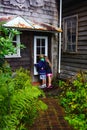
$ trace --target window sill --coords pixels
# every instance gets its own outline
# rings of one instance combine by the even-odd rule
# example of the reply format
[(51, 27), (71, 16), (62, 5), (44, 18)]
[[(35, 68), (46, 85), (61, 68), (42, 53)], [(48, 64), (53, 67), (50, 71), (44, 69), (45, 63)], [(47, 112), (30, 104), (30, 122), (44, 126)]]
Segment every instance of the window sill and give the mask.
[(63, 52), (63, 54), (72, 54), (70, 55), (74, 54), (73, 55), (78, 54), (78, 52)]
[(21, 56), (5, 56), (5, 58), (21, 58)]

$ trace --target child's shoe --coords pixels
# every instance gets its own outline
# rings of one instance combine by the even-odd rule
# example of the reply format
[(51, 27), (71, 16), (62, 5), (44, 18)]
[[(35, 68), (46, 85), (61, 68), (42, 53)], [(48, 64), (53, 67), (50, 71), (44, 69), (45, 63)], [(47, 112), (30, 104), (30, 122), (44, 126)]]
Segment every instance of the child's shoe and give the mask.
[(50, 86), (46, 87), (49, 88), (53, 88), (51, 84)]
[(42, 84), (44, 85), (38, 86), (41, 88), (46, 88), (46, 84)]
[(44, 86), (44, 88), (48, 87), (45, 85), (47, 84), (42, 85)]

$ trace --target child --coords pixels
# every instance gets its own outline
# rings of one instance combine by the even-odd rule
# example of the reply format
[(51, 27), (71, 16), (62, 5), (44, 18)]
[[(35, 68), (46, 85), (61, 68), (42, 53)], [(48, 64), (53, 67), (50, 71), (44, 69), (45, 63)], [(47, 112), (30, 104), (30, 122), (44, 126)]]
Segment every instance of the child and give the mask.
[(52, 83), (51, 85), (52, 79), (52, 65), (47, 56), (45, 56), (46, 66), (46, 74), (48, 83), (47, 88), (52, 88)]
[(40, 57), (40, 61), (35, 65), (37, 69), (39, 76), (39, 77), (42, 82), (42, 83), (40, 87), (41, 88), (45, 88), (46, 86), (46, 63), (44, 57), (45, 56), (41, 54)]

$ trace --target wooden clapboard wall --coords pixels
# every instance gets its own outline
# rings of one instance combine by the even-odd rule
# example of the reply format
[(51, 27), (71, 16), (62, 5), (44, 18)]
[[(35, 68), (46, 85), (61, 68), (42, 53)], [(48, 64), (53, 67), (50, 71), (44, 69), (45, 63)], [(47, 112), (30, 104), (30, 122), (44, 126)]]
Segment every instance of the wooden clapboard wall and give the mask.
[[(19, 0), (0, 0), (0, 17), (3, 16), (20, 16), (20, 15), (25, 18), (27, 18), (31, 21), (35, 21), (43, 23), (50, 24), (56, 26), (58, 25), (58, 12), (57, 7), (56, 0)], [(56, 58), (55, 58), (57, 54), (57, 43), (56, 45), (57, 40), (56, 39), (52, 40), (52, 36), (53, 38), (54, 36), (52, 33), (48, 32), (43, 32), (42, 29), (40, 33), (40, 31), (22, 30), (21, 31), (22, 33), (20, 38), (21, 42), (22, 43), (27, 47), (21, 51), (21, 57), (19, 58), (10, 58), (6, 59), (10, 62), (11, 67), (12, 65), (13, 70), (20, 67), (20, 66), (26, 68), (30, 70), (33, 75), (34, 58), (34, 35), (43, 36), (48, 36), (48, 43), (49, 51), (48, 53), (49, 57), (53, 56), (53, 63), (54, 61), (57, 65), (56, 61), (57, 62)], [(56, 70), (57, 66), (56, 68), (54, 63), (54, 67)], [(53, 51), (51, 54), (51, 50)]]
[(50, 24), (57, 26), (58, 24), (58, 14), (56, 0), (38, 0), (40, 1), (36, 0), (19, 0), (21, 1), (17, 0), (0, 0), (0, 16), (7, 15), (5, 16), (10, 15), (18, 15), (25, 16), (25, 17), (35, 21), (42, 22)]
[[(76, 0), (78, 1), (72, 0), (63, 0), (63, 18), (68, 16), (77, 15), (78, 15), (78, 36), (77, 49), (77, 53), (64, 53), (62, 49), (62, 56), (61, 65), (62, 63), (61, 70), (61, 77), (64, 78), (70, 77), (74, 75), (76, 73), (81, 70), (86, 71), (87, 71), (87, 0)], [(63, 44), (63, 37), (62, 39), (62, 46)]]

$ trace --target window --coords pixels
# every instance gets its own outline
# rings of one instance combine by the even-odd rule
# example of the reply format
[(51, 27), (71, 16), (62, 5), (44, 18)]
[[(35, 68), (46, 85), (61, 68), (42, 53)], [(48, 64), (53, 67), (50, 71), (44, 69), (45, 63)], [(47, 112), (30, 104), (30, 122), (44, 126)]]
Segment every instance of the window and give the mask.
[(78, 18), (77, 15), (75, 15), (73, 16), (67, 17), (63, 19), (63, 25), (64, 29), (63, 30), (63, 36), (64, 50), (66, 52), (76, 52), (77, 50), (77, 31), (78, 33), (77, 28), (77, 21), (78, 23), (77, 18)]
[(15, 46), (16, 50), (17, 51), (13, 54), (11, 54), (4, 56), (7, 58), (15, 58), (20, 57), (20, 35), (16, 35), (13, 40), (13, 45)]
[[(34, 64), (36, 64), (39, 60), (40, 53), (41, 54), (46, 55), (47, 57), (48, 53), (48, 37), (44, 36), (35, 36), (34, 39)], [(38, 74), (35, 67), (34, 68), (34, 75), (37, 75)]]

